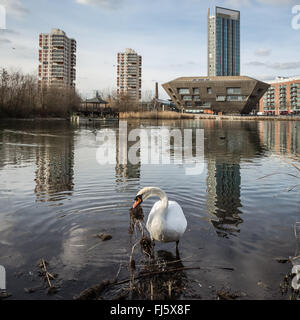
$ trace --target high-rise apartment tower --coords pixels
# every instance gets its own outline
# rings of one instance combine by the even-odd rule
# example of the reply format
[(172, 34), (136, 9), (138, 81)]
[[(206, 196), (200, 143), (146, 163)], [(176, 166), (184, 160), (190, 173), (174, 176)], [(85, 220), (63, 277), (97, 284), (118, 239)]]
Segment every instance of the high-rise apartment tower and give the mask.
[(238, 11), (219, 7), (215, 7), (215, 14), (210, 16), (210, 10), (208, 10), (208, 24), (207, 35), (208, 43), (207, 62), (208, 76), (240, 76), (240, 12)]
[(67, 37), (64, 31), (57, 29), (52, 29), (50, 34), (40, 34), (39, 41), (39, 69), (38, 73), (39, 77), (39, 86), (42, 87), (54, 86), (65, 87), (75, 87), (76, 72), (75, 68), (76, 64), (76, 41)]
[(118, 63), (117, 68), (117, 91), (118, 95), (126, 94), (133, 100), (137, 100), (141, 99), (141, 86), (142, 64), (142, 57), (136, 53), (133, 49), (126, 49), (125, 52), (118, 53), (117, 59)]

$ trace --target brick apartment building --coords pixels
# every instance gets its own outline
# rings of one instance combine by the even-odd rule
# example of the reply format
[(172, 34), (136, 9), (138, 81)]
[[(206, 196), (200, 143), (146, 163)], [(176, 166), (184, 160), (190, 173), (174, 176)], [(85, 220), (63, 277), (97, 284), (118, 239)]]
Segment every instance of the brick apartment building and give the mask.
[(268, 90), (260, 100), (259, 107), (259, 112), (266, 114), (280, 115), (293, 114), (300, 114), (300, 77), (293, 77), (289, 78), (285, 77), (277, 77), (274, 81), (266, 82), (271, 85)]

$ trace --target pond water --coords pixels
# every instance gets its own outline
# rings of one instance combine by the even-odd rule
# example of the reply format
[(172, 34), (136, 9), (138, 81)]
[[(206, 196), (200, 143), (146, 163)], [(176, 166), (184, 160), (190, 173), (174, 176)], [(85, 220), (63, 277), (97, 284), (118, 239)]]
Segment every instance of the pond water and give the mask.
[[(191, 164), (173, 162), (176, 151), (170, 151), (170, 164), (129, 163), (120, 165), (118, 143), (119, 121), (107, 121), (73, 124), (66, 121), (18, 121), (0, 122), (0, 264), (6, 268), (7, 278), (7, 291), (13, 295), (8, 299), (71, 299), (85, 289), (108, 279), (113, 279), (119, 271), (118, 280), (129, 279), (128, 264), (132, 246), (138, 238), (138, 234), (129, 234), (129, 210), (138, 191), (144, 186), (158, 186), (166, 192), (170, 200), (175, 200), (181, 205), (188, 221), (188, 227), (179, 245), (180, 257), (176, 256), (174, 243), (155, 243), (156, 257), (164, 261), (175, 260), (181, 271), (174, 273), (165, 273), (163, 278), (156, 277), (152, 286), (163, 286), (176, 281), (176, 299), (216, 299), (218, 290), (237, 292), (240, 299), (288, 299), (289, 295), (280, 291), (280, 284), (292, 267), (290, 263), (278, 263), (275, 258), (294, 256), (296, 248), (293, 226), (300, 218), (300, 172), (293, 164), (300, 166), (300, 122), (255, 121), (175, 120), (142, 120), (127, 122), (127, 135), (132, 129), (142, 128), (146, 131), (166, 129), (192, 129), (194, 135), (197, 129), (204, 129), (204, 144), (203, 171), (188, 176), (186, 170)], [(59, 289), (55, 295), (47, 295), (46, 285), (38, 274), (38, 262), (42, 258), (48, 262), (49, 272), (59, 275), (53, 282)], [(108, 151), (116, 162), (100, 164), (96, 157), (101, 157), (99, 135), (104, 132), (116, 133), (116, 144), (110, 144)], [(147, 263), (147, 259), (137, 247), (134, 257), (137, 267), (136, 276)], [(143, 203), (145, 219), (156, 199), (152, 197)], [(104, 232), (113, 237), (108, 241), (101, 241), (96, 235)], [(119, 290), (106, 293), (106, 298), (111, 299)], [(129, 141), (127, 151), (133, 145)]]

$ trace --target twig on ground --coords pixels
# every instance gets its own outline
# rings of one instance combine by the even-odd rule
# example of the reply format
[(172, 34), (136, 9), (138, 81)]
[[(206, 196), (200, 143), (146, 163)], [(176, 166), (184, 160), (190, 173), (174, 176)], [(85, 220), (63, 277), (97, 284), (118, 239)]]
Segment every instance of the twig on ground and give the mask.
[(42, 258), (41, 261), (44, 269), (45, 275), (46, 277), (50, 288), (52, 288), (52, 285), (50, 281), (49, 276), (49, 274), (51, 278), (54, 279), (54, 276), (48, 273), (46, 266), (45, 260)]

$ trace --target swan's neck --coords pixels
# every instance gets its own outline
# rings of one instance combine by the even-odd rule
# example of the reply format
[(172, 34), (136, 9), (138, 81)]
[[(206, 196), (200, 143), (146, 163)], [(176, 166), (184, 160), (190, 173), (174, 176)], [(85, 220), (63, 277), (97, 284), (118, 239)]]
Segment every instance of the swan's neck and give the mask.
[(161, 201), (160, 209), (162, 214), (165, 213), (168, 207), (168, 198), (165, 192), (159, 188), (155, 187), (151, 187), (150, 189), (149, 187), (149, 196), (147, 197), (155, 196), (159, 197)]

